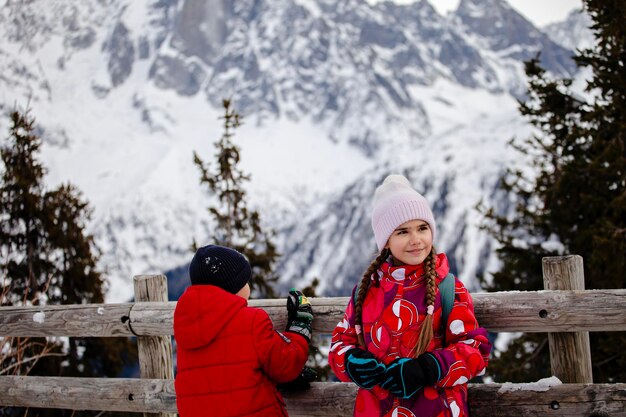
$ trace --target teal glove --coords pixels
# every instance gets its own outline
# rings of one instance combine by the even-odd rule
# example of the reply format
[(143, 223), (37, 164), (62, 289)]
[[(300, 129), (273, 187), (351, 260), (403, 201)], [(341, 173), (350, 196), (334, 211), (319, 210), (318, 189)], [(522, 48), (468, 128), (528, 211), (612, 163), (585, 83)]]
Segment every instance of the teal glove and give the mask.
[(313, 311), (310, 303), (306, 296), (303, 295), (302, 292), (292, 288), (289, 292), (287, 300), (288, 321), (286, 331), (297, 333), (305, 337), (308, 342), (310, 342), (312, 332), (311, 327), (313, 319)]
[(369, 351), (359, 348), (354, 348), (349, 350), (345, 354), (345, 366), (348, 376), (360, 387), (366, 389), (370, 389), (381, 382), (385, 376), (386, 366), (381, 362)]
[(397, 359), (388, 365), (381, 387), (389, 391), (396, 396), (402, 398), (410, 398), (418, 391), (425, 386), (433, 385), (441, 376), (441, 372), (438, 360), (430, 353), (425, 353), (414, 359), (408, 358), (401, 358)]

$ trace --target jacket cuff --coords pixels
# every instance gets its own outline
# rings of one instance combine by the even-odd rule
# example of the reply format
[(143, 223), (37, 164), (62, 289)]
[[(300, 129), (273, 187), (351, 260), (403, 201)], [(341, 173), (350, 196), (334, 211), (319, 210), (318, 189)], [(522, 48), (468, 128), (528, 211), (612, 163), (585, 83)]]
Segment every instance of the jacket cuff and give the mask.
[(287, 328), (284, 333), (288, 333), (298, 335), (298, 336), (303, 338), (307, 343), (308, 344), (310, 344), (311, 340), (310, 339), (310, 333), (307, 334), (306, 332), (301, 332), (293, 328)]
[(431, 353), (428, 352), (421, 355), (417, 359), (423, 371), (425, 379), (425, 385), (434, 385), (441, 377), (441, 367), (436, 357)]

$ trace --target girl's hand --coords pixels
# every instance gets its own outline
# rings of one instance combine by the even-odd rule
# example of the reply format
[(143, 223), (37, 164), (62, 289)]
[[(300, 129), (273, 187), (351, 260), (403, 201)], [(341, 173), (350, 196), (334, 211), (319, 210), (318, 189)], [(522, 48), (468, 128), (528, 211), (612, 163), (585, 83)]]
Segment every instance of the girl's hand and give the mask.
[(381, 362), (369, 351), (359, 348), (354, 348), (346, 352), (345, 357), (345, 366), (348, 376), (360, 387), (366, 389), (371, 389), (381, 381), (385, 374), (386, 366)]
[(414, 359), (408, 358), (398, 358), (388, 365), (381, 387), (389, 391), (396, 396), (402, 398), (410, 398), (424, 386), (433, 385), (440, 377), (440, 366), (435, 356), (430, 353), (425, 353)]

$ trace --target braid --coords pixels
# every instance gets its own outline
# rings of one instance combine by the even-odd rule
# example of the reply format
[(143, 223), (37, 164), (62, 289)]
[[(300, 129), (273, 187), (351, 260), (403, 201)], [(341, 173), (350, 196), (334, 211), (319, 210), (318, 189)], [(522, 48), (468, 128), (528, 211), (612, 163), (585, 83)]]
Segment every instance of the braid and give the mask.
[(428, 306), (434, 306), (435, 302), (436, 292), (436, 277), (437, 279), (436, 266), (437, 259), (435, 250), (433, 246), (428, 257), (428, 261), (425, 265), (425, 273), (427, 280), (427, 293), (426, 300)]
[(415, 352), (415, 357), (417, 357), (426, 351), (434, 336), (433, 325), (433, 314), (436, 292), (436, 280), (437, 276), (436, 269), (436, 262), (437, 258), (435, 248), (432, 247), (431, 252), (425, 260), (424, 263), (424, 274), (426, 278), (426, 294), (427, 314), (422, 326)]
[(375, 285), (379, 287), (379, 279), (378, 274), (375, 273), (388, 257), (389, 250), (385, 248), (380, 253), (371, 263), (370, 265), (364, 273), (359, 285), (355, 303), (355, 324), (361, 328), (361, 331), (357, 333), (358, 343), (360, 347), (365, 347), (365, 344), (363, 332), (362, 311), (363, 304), (368, 290), (372, 280), (371, 278), (374, 274)]

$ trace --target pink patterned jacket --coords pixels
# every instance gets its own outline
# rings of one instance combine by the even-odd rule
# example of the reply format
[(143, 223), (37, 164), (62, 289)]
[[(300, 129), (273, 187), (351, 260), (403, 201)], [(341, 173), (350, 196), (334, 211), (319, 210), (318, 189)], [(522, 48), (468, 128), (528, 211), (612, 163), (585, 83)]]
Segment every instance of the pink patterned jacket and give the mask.
[[(483, 374), (486, 368), (491, 347), (486, 330), (478, 326), (471, 297), (461, 281), (455, 278), (455, 297), (453, 307), (446, 324), (441, 323), (442, 307), (438, 288), (433, 319), (435, 336), (428, 349), (438, 359), (443, 376), (432, 386), (426, 386), (409, 399), (398, 398), (379, 386), (369, 390), (359, 388), (353, 416), (362, 417), (415, 417), (469, 417), (467, 398), (467, 382), (474, 377)], [(373, 282), (369, 289), (363, 307), (363, 332), (367, 349), (387, 365), (398, 357), (410, 357), (426, 314), (425, 294), (426, 288), (422, 265), (412, 266), (394, 266), (387, 262), (378, 269), (380, 284), (377, 288)], [(358, 345), (355, 327), (354, 300), (355, 286), (343, 319), (334, 330), (329, 356), (330, 366), (341, 381), (351, 381), (344, 368), (345, 352)], [(436, 271), (438, 275), (437, 284), (449, 273), (449, 266), (446, 254), (438, 254)]]

